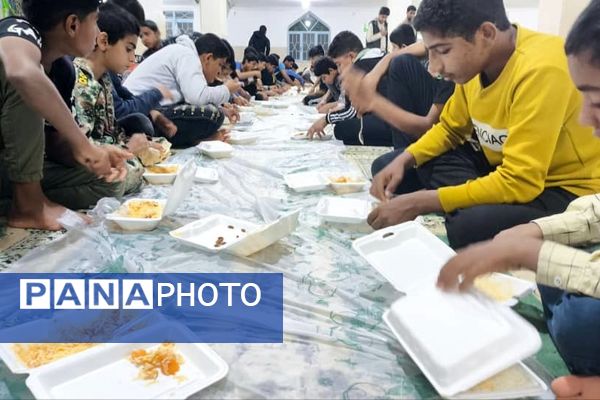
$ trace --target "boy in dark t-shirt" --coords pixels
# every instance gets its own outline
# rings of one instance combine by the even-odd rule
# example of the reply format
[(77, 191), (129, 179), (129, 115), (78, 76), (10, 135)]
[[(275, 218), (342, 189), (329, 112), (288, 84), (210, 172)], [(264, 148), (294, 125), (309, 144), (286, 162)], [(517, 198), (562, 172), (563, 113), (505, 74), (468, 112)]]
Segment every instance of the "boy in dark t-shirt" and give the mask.
[(43, 117), (58, 129), (53, 139), (62, 143), (61, 148), (68, 149), (68, 160), (73, 164), (81, 164), (95, 175), (101, 176), (107, 181), (119, 180), (125, 172), (124, 160), (132, 155), (115, 147), (102, 147), (92, 146), (81, 133), (55, 87), (42, 70), (41, 65), (47, 71), (51, 70), (52, 64), (67, 52), (73, 55), (84, 55), (92, 50), (97, 28), (95, 23), (98, 0), (23, 0), (23, 8), (26, 18), (11, 17), (0, 21), (0, 102), (2, 109), (0, 140), (1, 167), (2, 179), (9, 183), (2, 192), (12, 197), (12, 205), (8, 217), (8, 224), (13, 227), (57, 230), (61, 228), (58, 220), (67, 209), (53, 202), (46, 197), (40, 184), (43, 174), (44, 150)]

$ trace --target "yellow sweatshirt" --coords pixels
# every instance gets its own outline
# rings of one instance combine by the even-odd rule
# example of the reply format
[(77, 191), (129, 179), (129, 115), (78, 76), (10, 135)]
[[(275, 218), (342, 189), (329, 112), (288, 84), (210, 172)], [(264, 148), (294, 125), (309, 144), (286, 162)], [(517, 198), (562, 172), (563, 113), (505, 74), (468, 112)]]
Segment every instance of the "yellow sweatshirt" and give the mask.
[(446, 212), (477, 205), (525, 203), (533, 201), (547, 188), (560, 187), (579, 196), (600, 193), (600, 140), (594, 137), (591, 128), (581, 126), (578, 122), (582, 99), (570, 77), (562, 39), (518, 27), (516, 50), (495, 82), (486, 88), (482, 86), (480, 76), (463, 85), (457, 85), (453, 96), (447, 103), (437, 124), (418, 141), (407, 149), (420, 165), (462, 144), (475, 130), (488, 161), (496, 170), (489, 175), (457, 186), (438, 189), (439, 200)]

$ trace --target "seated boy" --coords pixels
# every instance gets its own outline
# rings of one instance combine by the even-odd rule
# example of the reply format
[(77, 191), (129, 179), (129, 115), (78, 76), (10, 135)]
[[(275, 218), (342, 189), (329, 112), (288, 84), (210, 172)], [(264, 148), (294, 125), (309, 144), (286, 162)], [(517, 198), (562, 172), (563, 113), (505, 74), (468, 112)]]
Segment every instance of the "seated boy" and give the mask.
[[(491, 238), (504, 229), (538, 218), (562, 212), (574, 198), (600, 191), (600, 141), (594, 141), (590, 129), (580, 126), (577, 116), (581, 107), (581, 98), (569, 77), (567, 62), (561, 38), (534, 32), (509, 23), (502, 0), (489, 0), (483, 8), (472, 0), (455, 0), (450, 8), (444, 0), (424, 0), (415, 19), (415, 27), (422, 32), (424, 41), (429, 50), (430, 69), (457, 83), (455, 92), (443, 111), (438, 124), (400, 155), (374, 179), (371, 194), (386, 202), (369, 216), (369, 223), (377, 229), (414, 219), (419, 215), (435, 212), (446, 212), (446, 226), (450, 243), (455, 249)], [(395, 192), (403, 193), (402, 183), (405, 172), (416, 166), (423, 185), (429, 189), (391, 198)], [(467, 142), (475, 130), (485, 157), (479, 156)]]
[[(81, 133), (51, 80), (45, 75), (41, 66), (50, 71), (56, 61), (67, 55), (85, 55), (93, 49), (97, 27), (95, 21), (98, 2), (90, 0), (70, 1), (66, 0), (40, 1), (24, 0), (23, 4), (24, 18), (10, 17), (0, 21), (0, 94), (2, 110), (0, 140), (0, 154), (1, 158), (0, 179), (4, 182), (2, 194), (12, 196), (12, 206), (8, 216), (8, 224), (14, 227), (56, 230), (61, 229), (58, 219), (66, 211), (65, 207), (49, 200), (43, 191), (40, 181), (42, 180), (45, 148), (43, 118), (58, 128), (52, 140), (60, 143), (69, 162), (75, 165), (80, 164), (92, 180), (100, 180), (96, 176), (104, 177), (103, 181), (108, 184), (121, 178), (125, 173), (124, 159), (131, 155), (113, 147), (100, 148), (89, 143)], [(51, 188), (60, 188), (59, 184), (52, 182)]]
[[(452, 289), (458, 285), (459, 275), (463, 277), (461, 288), (469, 287), (477, 276), (489, 273), (524, 268), (536, 271), (549, 332), (558, 350), (574, 376), (559, 378), (551, 385), (558, 398), (580, 398), (595, 399), (600, 398), (600, 305), (600, 265), (597, 252), (593, 254), (571, 247), (600, 242), (600, 196), (596, 195), (579, 198), (571, 204), (565, 213), (540, 219), (502, 232), (493, 241), (473, 246), (460, 253), (443, 268), (438, 283), (441, 288)], [(567, 39), (566, 47), (572, 77), (584, 97), (584, 105), (581, 111), (581, 121), (594, 127), (596, 136), (600, 138), (600, 107), (598, 107), (600, 90), (600, 43), (589, 39), (600, 36), (600, 1), (593, 1), (578, 19)], [(558, 84), (562, 82), (546, 81), (548, 85)], [(587, 136), (589, 131), (578, 133)]]
[[(137, 157), (150, 147), (158, 145), (149, 142), (144, 133), (133, 133), (129, 138), (122, 128), (118, 126), (115, 114), (110, 73), (119, 74), (123, 73), (135, 59), (135, 51), (139, 29), (137, 21), (132, 15), (116, 5), (107, 3), (100, 6), (98, 17), (98, 27), (100, 31), (96, 39), (97, 44), (93, 53), (86, 58), (77, 58), (74, 62), (76, 74), (76, 83), (73, 93), (75, 117), (85, 134), (96, 143), (109, 144), (127, 147)], [(113, 195), (117, 197), (137, 191), (142, 183), (143, 167), (137, 158), (127, 162), (128, 171), (127, 176), (119, 191)], [(92, 195), (85, 198), (87, 206), (93, 206), (101, 197)], [(83, 196), (78, 196), (78, 202), (83, 201)]]
[(320, 81), (326, 85), (327, 91), (318, 104), (317, 109), (319, 113), (327, 113), (331, 111), (336, 111), (337, 108), (341, 109), (345, 107), (344, 99), (341, 99), (341, 81), (336, 64), (330, 57), (322, 57), (314, 63), (314, 74)]
[[(325, 128), (328, 124), (335, 124), (335, 135), (337, 139), (342, 141), (347, 145), (390, 146), (392, 142), (391, 131), (388, 125), (381, 119), (371, 114), (366, 115), (362, 118), (357, 118), (357, 113), (348, 98), (344, 95), (344, 106), (342, 110), (331, 111), (324, 117), (315, 122), (308, 131), (309, 138), (315, 135), (322, 135)], [(328, 54), (334, 61), (338, 67), (338, 71), (342, 75), (353, 66), (365, 72), (371, 71), (385, 55), (380, 49), (365, 49), (361, 40), (353, 32), (345, 31), (335, 36), (328, 50)], [(387, 93), (387, 81), (384, 77), (379, 83), (377, 90), (381, 93)]]
[[(384, 57), (374, 69), (367, 75), (355, 69), (346, 74), (343, 86), (353, 105), (360, 114), (373, 113), (382, 119), (391, 126), (393, 143), (396, 150), (377, 159), (372, 166), (372, 172), (374, 177), (408, 147), (436, 124), (445, 104), (454, 92), (454, 83), (433, 77), (426, 69), (427, 59), (420, 59), (404, 52), (417, 41), (412, 25), (400, 25), (390, 36), (395, 52)], [(415, 171), (408, 171), (404, 188), (408, 193), (423, 188)], [(376, 91), (377, 84), (383, 76), (387, 76), (388, 91), (385, 96)]]
[(219, 106), (230, 101), (231, 94), (240, 90), (240, 83), (230, 79), (223, 85), (213, 87), (209, 85), (214, 82), (230, 54), (226, 46), (220, 38), (208, 32), (193, 41), (185, 35), (178, 37), (175, 44), (164, 47), (137, 67), (126, 80), (125, 87), (137, 95), (161, 85), (167, 88), (173, 95), (173, 99), (164, 99), (159, 110), (177, 126), (177, 135), (170, 139), (175, 147), (185, 148), (197, 145), (200, 141), (208, 139), (216, 135), (223, 122), (225, 116), (232, 112)]

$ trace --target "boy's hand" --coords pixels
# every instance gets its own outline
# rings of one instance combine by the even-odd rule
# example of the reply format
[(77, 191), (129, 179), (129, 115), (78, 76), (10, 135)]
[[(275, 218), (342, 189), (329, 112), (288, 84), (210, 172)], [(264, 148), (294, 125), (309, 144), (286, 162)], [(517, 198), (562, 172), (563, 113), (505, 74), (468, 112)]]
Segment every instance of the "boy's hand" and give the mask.
[(235, 80), (229, 80), (224, 84), (227, 89), (228, 89), (230, 93), (234, 93), (241, 89), (242, 88), (242, 84), (239, 82)]
[(125, 180), (127, 173), (126, 160), (134, 157), (134, 155), (120, 148), (111, 145), (107, 145), (102, 147), (108, 154), (110, 161), (111, 159), (112, 170), (110, 175), (104, 177), (105, 181), (109, 182), (120, 182)]
[(163, 97), (163, 100), (173, 101), (174, 99), (173, 93), (166, 87), (163, 85), (159, 85), (157, 88), (161, 93)]
[(127, 152), (117, 148), (95, 146), (88, 142), (84, 149), (74, 149), (73, 156), (76, 162), (84, 166), (91, 172), (98, 176), (103, 178), (109, 182), (113, 182), (118, 175), (114, 173), (125, 166), (125, 161), (133, 157), (133, 155)]
[(160, 144), (148, 140), (145, 134), (138, 133), (131, 136), (131, 137), (127, 145), (128, 150), (133, 154), (138, 155), (149, 148), (154, 148), (162, 152), (163, 148)]
[(225, 115), (230, 120), (231, 124), (235, 124), (236, 123), (240, 120), (240, 116), (239, 112), (235, 106), (229, 104), (225, 104), (222, 109)]
[(315, 122), (309, 129), (307, 133), (309, 140), (313, 139), (315, 135), (319, 135), (317, 136), (322, 137), (325, 135), (324, 129), (328, 126), (327, 122), (325, 118), (321, 118)]
[(521, 236), (506, 236), (469, 247), (465, 250), (460, 252), (445, 265), (441, 271), (438, 280), (438, 287), (445, 290), (452, 290), (458, 287), (461, 291), (469, 288), (477, 277), (494, 272), (503, 272), (525, 268), (537, 271), (537, 261), (543, 242), (539, 239), (530, 238)]
[(403, 180), (405, 173), (405, 164), (401, 158), (400, 156), (378, 173), (373, 179), (372, 185), (369, 193), (380, 201), (386, 201), (392, 198), (398, 186)]
[(238, 105), (239, 106), (247, 106), (251, 103), (249, 101), (244, 98), (240, 96), (234, 98), (234, 104)]

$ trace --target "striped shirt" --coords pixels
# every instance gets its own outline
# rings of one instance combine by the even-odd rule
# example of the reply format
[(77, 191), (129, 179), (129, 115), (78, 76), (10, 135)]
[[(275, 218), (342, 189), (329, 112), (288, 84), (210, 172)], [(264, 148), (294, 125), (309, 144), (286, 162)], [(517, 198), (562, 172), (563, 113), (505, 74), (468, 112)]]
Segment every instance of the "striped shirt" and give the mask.
[(563, 214), (547, 217), (534, 221), (542, 231), (545, 242), (542, 247), (538, 261), (537, 280), (540, 284), (555, 287), (567, 291), (600, 298), (600, 251), (590, 253), (570, 246), (583, 246), (600, 243), (600, 195), (595, 195), (582, 197), (574, 201)]

